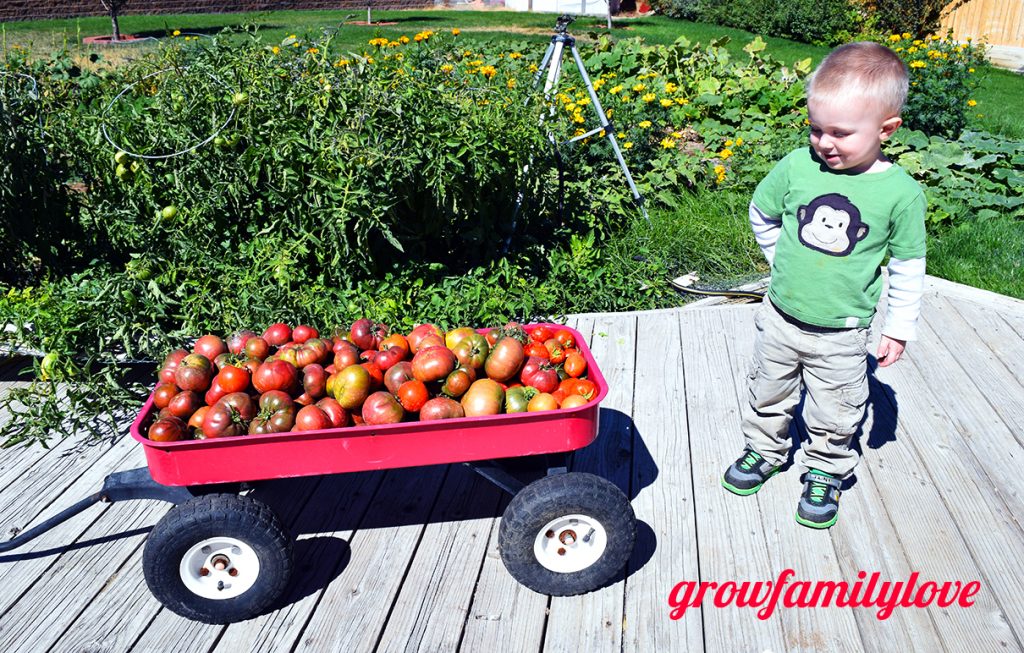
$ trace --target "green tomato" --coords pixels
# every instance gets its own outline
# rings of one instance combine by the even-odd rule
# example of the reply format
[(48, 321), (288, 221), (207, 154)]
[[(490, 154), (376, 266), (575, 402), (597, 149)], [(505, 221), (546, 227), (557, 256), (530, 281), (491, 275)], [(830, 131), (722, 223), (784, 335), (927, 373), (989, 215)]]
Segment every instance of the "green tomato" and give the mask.
[(248, 98), (248, 94), (244, 92), (239, 91), (234, 94), (232, 98), (232, 103), (236, 106), (242, 105), (247, 102)]
[(161, 211), (161, 218), (165, 221), (169, 221), (174, 219), (178, 213), (178, 209), (173, 205), (169, 205), (164, 207)]
[(48, 380), (53, 377), (53, 374), (59, 361), (59, 355), (57, 352), (51, 351), (44, 356), (40, 364), (41, 376), (42, 380)]
[(116, 163), (122, 166), (128, 162), (129, 158), (129, 154), (124, 151), (119, 151), (115, 154), (114, 159)]
[(128, 169), (122, 164), (118, 164), (115, 173), (116, 177), (120, 180), (124, 179), (130, 174)]

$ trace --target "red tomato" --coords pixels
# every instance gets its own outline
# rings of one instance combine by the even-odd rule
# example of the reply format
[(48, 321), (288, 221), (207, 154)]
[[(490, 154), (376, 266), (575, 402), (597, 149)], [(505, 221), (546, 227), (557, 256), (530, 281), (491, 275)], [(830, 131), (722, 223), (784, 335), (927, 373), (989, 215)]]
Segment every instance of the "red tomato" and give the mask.
[(349, 422), (349, 414), (334, 398), (326, 397), (316, 402), (316, 406), (323, 410), (330, 420), (332, 428), (339, 428), (348, 426)]
[(569, 395), (562, 401), (561, 406), (562, 409), (566, 409), (573, 408), (585, 405), (589, 403), (588, 399), (579, 395)]
[(185, 422), (178, 418), (173, 416), (155, 420), (148, 430), (148, 436), (150, 440), (158, 442), (169, 442), (184, 439), (187, 433)]
[(221, 354), (228, 352), (228, 348), (225, 342), (219, 337), (215, 335), (204, 335), (197, 340), (193, 349), (193, 353), (201, 354), (211, 361)]
[(427, 401), (420, 410), (419, 417), (420, 421), (427, 421), (465, 417), (465, 411), (460, 403), (447, 397), (437, 397)]
[(280, 390), (290, 393), (297, 389), (299, 380), (297, 368), (292, 364), (284, 360), (275, 360), (262, 363), (252, 378), (253, 385), (260, 394), (273, 390)]
[(513, 378), (519, 371), (525, 359), (525, 353), (523, 345), (516, 339), (509, 337), (504, 337), (494, 344), (484, 364), (484, 369), (487, 377), (502, 382), (506, 382)]
[(589, 400), (593, 399), (597, 395), (598, 391), (596, 384), (591, 381), (584, 379), (578, 379), (577, 381), (575, 394), (577, 394)]
[(197, 392), (185, 390), (175, 395), (171, 400), (167, 406), (168, 411), (177, 418), (184, 420), (188, 420), (203, 404), (203, 400)]
[(178, 387), (173, 383), (158, 383), (153, 392), (153, 402), (157, 409), (161, 409), (166, 408), (170, 402), (178, 393)]
[(256, 415), (256, 407), (249, 395), (240, 392), (226, 395), (216, 402), (206, 413), (203, 420), (202, 429), (204, 436), (208, 438), (231, 437), (247, 433), (250, 423)]
[(454, 353), (450, 350), (443, 346), (419, 348), (412, 360), (412, 369), (414, 377), (419, 380), (425, 382), (437, 381), (445, 378), (458, 366), (459, 362)]
[(278, 347), (287, 343), (292, 337), (292, 331), (290, 326), (284, 323), (279, 322), (269, 326), (263, 334), (262, 337), (269, 345)]
[(466, 416), (493, 415), (500, 413), (504, 405), (505, 391), (499, 383), (489, 378), (476, 380), (460, 400)]
[(404, 382), (415, 378), (412, 371), (412, 363), (408, 361), (401, 361), (386, 371), (384, 381), (386, 389), (393, 394), (397, 394), (399, 388)]
[(248, 340), (258, 335), (255, 332), (247, 329), (243, 329), (235, 332), (229, 337), (226, 343), (230, 353), (237, 355), (241, 354), (244, 350), (245, 345)]
[(556, 338), (552, 338), (545, 341), (544, 345), (548, 352), (548, 359), (554, 364), (562, 363), (565, 359), (565, 353), (563, 348)]
[(357, 320), (353, 323), (350, 331), (349, 338), (359, 349), (364, 350), (372, 349), (376, 350), (382, 341), (388, 334), (388, 327), (383, 324), (373, 322), (365, 317)]
[(319, 338), (319, 333), (315, 328), (305, 325), (298, 325), (292, 330), (291, 338), (297, 343), (303, 343), (313, 338)]
[(556, 332), (554, 337), (563, 348), (573, 348), (576, 346), (575, 337), (573, 333), (565, 329), (561, 329)]
[(175, 372), (182, 359), (189, 355), (189, 352), (183, 349), (176, 349), (166, 356), (159, 374), (160, 380), (166, 383), (174, 383), (175, 379)]
[(322, 409), (314, 405), (308, 405), (299, 410), (295, 418), (294, 431), (310, 431), (327, 429), (332, 427), (331, 419)]
[(386, 391), (379, 391), (370, 395), (362, 405), (361, 416), (366, 425), (381, 425), (401, 422), (404, 417), (405, 412), (402, 406), (395, 397)]
[(577, 378), (581, 376), (586, 372), (587, 366), (585, 358), (579, 352), (572, 352), (566, 356), (563, 367), (566, 373), (571, 377)]
[(205, 392), (211, 382), (213, 374), (210, 360), (201, 354), (190, 354), (182, 359), (175, 372), (175, 383), (181, 390), (192, 390), (198, 392)]
[(546, 360), (551, 357), (547, 348), (543, 343), (543, 341), (532, 341), (525, 346), (525, 352), (526, 356), (540, 357)]
[(344, 408), (351, 411), (359, 408), (370, 393), (371, 379), (369, 371), (363, 366), (356, 364), (348, 366), (336, 373), (332, 389), (333, 398)]
[(248, 338), (243, 347), (244, 353), (250, 358), (259, 360), (263, 360), (270, 355), (270, 345), (267, 340), (259, 336)]
[(441, 393), (448, 396), (456, 399), (462, 396), (468, 389), (474, 380), (467, 369), (460, 367), (449, 374), (441, 388)]
[(370, 377), (371, 383), (371, 390), (376, 390), (384, 387), (384, 374), (382, 368), (374, 362), (366, 362), (361, 364), (367, 371)]
[(227, 365), (223, 367), (218, 375), (220, 386), (228, 393), (245, 391), (249, 387), (250, 379), (250, 375), (248, 371), (244, 369), (230, 365)]
[(548, 327), (543, 325), (539, 325), (530, 330), (529, 335), (531, 341), (542, 343), (551, 338), (554, 337), (554, 332)]
[(418, 412), (429, 399), (429, 393), (424, 382), (416, 379), (403, 382), (396, 395), (399, 402), (406, 411), (414, 412)]
[(426, 323), (417, 325), (408, 335), (407, 340), (410, 348), (410, 352), (414, 354), (421, 348), (421, 342), (428, 336), (432, 335), (441, 339), (440, 345), (444, 346), (444, 334), (440, 328), (433, 324)]
[(322, 366), (314, 363), (306, 366), (302, 370), (302, 382), (305, 393), (315, 399), (323, 398), (326, 394), (326, 388), (327, 374)]

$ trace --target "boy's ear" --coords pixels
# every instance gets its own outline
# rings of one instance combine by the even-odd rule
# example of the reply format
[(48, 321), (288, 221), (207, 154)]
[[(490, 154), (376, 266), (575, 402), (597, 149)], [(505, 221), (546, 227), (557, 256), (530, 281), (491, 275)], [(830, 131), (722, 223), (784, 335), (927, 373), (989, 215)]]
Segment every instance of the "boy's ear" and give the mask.
[(881, 140), (885, 140), (891, 136), (902, 124), (902, 118), (899, 116), (893, 116), (883, 121), (880, 131), (880, 136)]

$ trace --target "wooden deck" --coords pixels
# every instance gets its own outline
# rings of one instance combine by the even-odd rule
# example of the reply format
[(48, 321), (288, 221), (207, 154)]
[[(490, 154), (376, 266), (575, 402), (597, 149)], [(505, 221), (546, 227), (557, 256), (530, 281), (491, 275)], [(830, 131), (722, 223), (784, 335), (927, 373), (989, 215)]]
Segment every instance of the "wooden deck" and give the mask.
[[(491, 651), (1024, 651), (1024, 528), (1024, 303), (930, 279), (920, 338), (898, 365), (873, 372), (870, 406), (859, 440), (863, 455), (854, 486), (844, 493), (839, 524), (824, 533), (800, 527), (793, 518), (800, 487), (796, 468), (777, 476), (757, 495), (740, 499), (719, 487), (720, 474), (743, 447), (737, 427), (752, 339), (753, 306), (704, 306), (668, 311), (580, 316), (576, 319), (613, 389), (602, 406), (600, 439), (576, 456), (575, 468), (606, 476), (630, 496), (639, 521), (636, 549), (627, 570), (611, 585), (587, 595), (562, 599), (538, 595), (518, 585), (504, 570), (497, 551), (497, 528), (506, 497), (465, 467), (457, 465), (270, 482), (255, 491), (277, 509), (296, 535), (296, 574), (282, 608), (247, 622), (220, 628), (189, 622), (162, 608), (146, 589), (140, 562), (146, 534), (169, 507), (156, 501), (132, 501), (92, 507), (14, 553), (0, 556), (0, 652), (60, 651)], [(876, 608), (782, 607), (762, 621), (752, 607), (716, 607), (710, 597), (674, 621), (667, 599), (678, 581), (772, 581), (785, 569), (795, 570), (793, 581), (858, 581), (858, 571), (905, 583), (917, 571), (920, 581), (981, 581), (973, 607), (899, 608), (886, 620), (876, 618)], [(47, 450), (36, 447), (0, 451), (0, 532), (28, 528), (99, 488), (105, 474), (144, 465), (140, 448), (126, 438), (90, 446), (68, 439)]]

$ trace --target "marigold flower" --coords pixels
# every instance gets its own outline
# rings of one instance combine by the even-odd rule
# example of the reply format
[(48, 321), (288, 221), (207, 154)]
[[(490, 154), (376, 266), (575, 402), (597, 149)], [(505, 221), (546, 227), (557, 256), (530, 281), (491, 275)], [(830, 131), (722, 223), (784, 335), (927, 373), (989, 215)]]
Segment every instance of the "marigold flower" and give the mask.
[(533, 73), (537, 72), (538, 68), (539, 67), (535, 64), (531, 64), (528, 69), (529, 72)]
[(743, 145), (744, 141), (742, 137), (738, 137), (735, 142), (735, 146), (739, 146)]
[(627, 141), (622, 143), (623, 150), (624, 149), (630, 149), (633, 147), (633, 143), (629, 141)]
[(660, 144), (663, 149), (671, 149), (675, 148), (676, 142), (674, 139), (668, 138), (667, 137), (662, 140)]
[(976, 100), (972, 99), (968, 99), (967, 103), (969, 107), (973, 107), (977, 105), (977, 104)]
[(730, 139), (731, 140), (726, 140), (724, 144), (726, 148), (730, 148), (734, 145), (734, 141)]
[(517, 86), (517, 82), (514, 78), (510, 78), (506, 83), (506, 87), (509, 89), (513, 89)]
[(174, 30), (172, 34), (173, 37), (176, 37), (180, 35), (181, 34), (180, 30)]
[(280, 52), (280, 48), (277, 46), (273, 46), (271, 49), (271, 50), (273, 54), (277, 54)]
[(620, 139), (624, 139), (626, 136), (625, 132), (618, 132), (616, 136)]
[(399, 37), (399, 41), (403, 44), (408, 44), (411, 40), (408, 36), (404, 35), (403, 35)]
[(496, 68), (493, 66), (484, 66), (479, 69), (480, 74), (484, 75), (489, 79), (493, 77), (497, 72)]
[(510, 59), (517, 59), (522, 58), (523, 55), (519, 52), (513, 52), (508, 55)]
[(312, 54), (317, 54), (319, 51), (319, 49), (315, 47), (311, 47), (307, 49), (307, 53)]
[(666, 108), (674, 105), (674, 101), (672, 99), (664, 98), (660, 100), (660, 101), (661, 106)]
[(639, 93), (645, 90), (646, 86), (643, 84), (637, 84), (632, 87), (633, 92)]
[(454, 67), (450, 64), (444, 64), (440, 66), (440, 70), (445, 73), (451, 73)]
[(451, 34), (455, 36), (459, 35), (461, 32), (462, 31), (458, 28), (454, 28), (451, 30)]
[(617, 94), (623, 90), (623, 86), (621, 85), (616, 85), (609, 90), (609, 93), (613, 94)]
[(674, 102), (678, 105), (684, 105), (689, 104), (689, 100), (685, 98), (676, 98)]
[(927, 66), (926, 62), (918, 60), (914, 60), (916, 61), (913, 61), (908, 65), (912, 68), (924, 68)]
[(641, 99), (646, 103), (650, 103), (654, 101), (656, 99), (656, 95), (652, 93), (648, 93), (644, 95), (643, 95)]
[(638, 123), (638, 127), (642, 129), (646, 129), (651, 127), (652, 123), (648, 120), (643, 120)]
[(672, 82), (667, 82), (664, 89), (666, 93), (674, 93), (678, 89), (678, 85)]
[(911, 38), (912, 35), (910, 34), (911, 33), (905, 32), (901, 34), (901, 35), (903, 39), (907, 39)]
[(901, 36), (897, 34), (892, 34), (889, 38), (890, 43), (891, 42), (897, 42), (901, 40)]
[(734, 154), (732, 150), (728, 148), (725, 148), (719, 152), (718, 155), (721, 159), (725, 160), (729, 158)]

